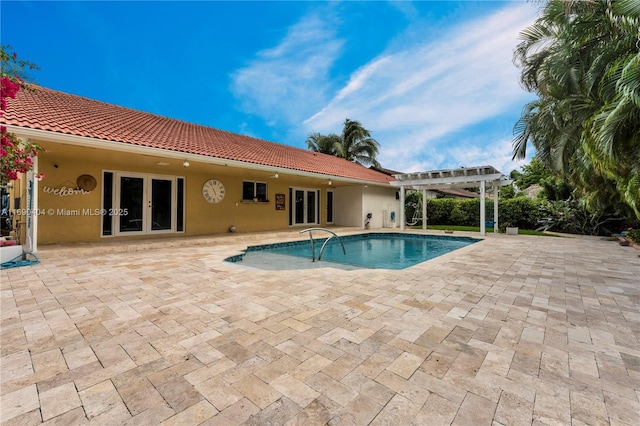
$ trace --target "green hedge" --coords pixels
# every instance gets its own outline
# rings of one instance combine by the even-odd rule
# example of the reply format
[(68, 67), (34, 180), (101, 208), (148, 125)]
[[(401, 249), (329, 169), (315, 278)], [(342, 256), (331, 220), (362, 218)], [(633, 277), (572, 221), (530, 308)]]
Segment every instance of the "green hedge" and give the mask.
[[(429, 224), (438, 225), (453, 225), (478, 226), (480, 215), (480, 199), (463, 199), (444, 198), (427, 200), (427, 216)], [(548, 201), (521, 197), (511, 199), (500, 200), (498, 208), (500, 225), (517, 226), (524, 229), (536, 229), (539, 225), (539, 221), (549, 215)], [(493, 221), (493, 199), (486, 199), (486, 221)], [(413, 214), (413, 210), (408, 207), (406, 215)]]
[[(533, 199), (524, 196), (499, 200), (499, 225), (501, 229), (507, 226), (516, 226), (522, 229), (534, 230), (540, 227), (542, 219), (550, 219), (550, 230), (574, 234), (595, 235), (609, 235), (625, 224), (624, 219), (616, 215), (601, 213), (593, 213), (588, 211), (584, 203), (574, 200), (549, 201), (543, 198)], [(442, 198), (442, 199), (427, 199), (427, 209), (428, 225), (442, 225), (479, 226), (480, 210), (480, 199), (464, 199)], [(410, 193), (406, 201), (406, 217), (410, 222), (416, 209), (421, 209), (421, 195), (417, 193)], [(486, 198), (486, 221), (493, 221), (493, 199)], [(638, 226), (628, 225), (621, 229), (633, 228)], [(420, 220), (416, 225), (422, 225)]]

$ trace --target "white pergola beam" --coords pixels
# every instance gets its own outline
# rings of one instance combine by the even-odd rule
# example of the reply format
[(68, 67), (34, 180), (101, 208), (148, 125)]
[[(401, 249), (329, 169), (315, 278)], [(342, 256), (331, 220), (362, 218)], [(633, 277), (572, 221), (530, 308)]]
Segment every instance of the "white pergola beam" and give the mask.
[[(448, 189), (471, 188), (480, 188), (480, 181), (477, 182), (467, 182), (447, 184), (432, 184), (430, 183), (409, 185), (411, 184), (402, 185), (409, 189), (421, 190), (424, 189), (429, 190)], [(500, 180), (498, 181), (493, 181), (487, 182), (493, 185), (500, 186), (505, 186), (509, 185), (514, 182), (511, 180)]]
[(416, 179), (411, 175), (402, 175), (406, 178), (390, 182), (391, 185), (395, 186), (430, 185), (445, 185), (457, 183), (468, 184), (467, 186), (478, 186), (480, 182), (494, 181), (503, 179), (503, 175), (499, 173), (488, 175), (466, 176), (457, 176), (441, 177), (425, 179)]

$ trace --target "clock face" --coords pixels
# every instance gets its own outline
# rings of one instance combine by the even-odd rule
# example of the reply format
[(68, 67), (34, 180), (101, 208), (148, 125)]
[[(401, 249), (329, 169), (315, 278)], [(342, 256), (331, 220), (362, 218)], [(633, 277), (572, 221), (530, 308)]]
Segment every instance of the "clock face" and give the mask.
[(225, 194), (225, 190), (224, 186), (219, 180), (212, 179), (205, 182), (202, 188), (202, 192), (203, 196), (208, 202), (213, 203), (218, 203), (224, 198)]

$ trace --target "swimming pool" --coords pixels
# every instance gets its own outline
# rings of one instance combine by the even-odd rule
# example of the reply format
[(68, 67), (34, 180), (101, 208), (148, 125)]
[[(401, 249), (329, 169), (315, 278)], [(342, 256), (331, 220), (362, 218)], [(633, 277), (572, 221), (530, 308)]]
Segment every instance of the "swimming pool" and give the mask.
[[(331, 266), (343, 269), (358, 269), (363, 268), (400, 270), (434, 258), (474, 243), (481, 240), (477, 238), (394, 233), (369, 233), (343, 236), (339, 240), (334, 237), (327, 244), (323, 252), (321, 261), (311, 262), (312, 253), (310, 240), (254, 246), (249, 246), (244, 254), (224, 259), (241, 265), (263, 269), (301, 269), (325, 266)], [(315, 254), (316, 260), (326, 238), (314, 238)], [(344, 255), (340, 240), (344, 246), (346, 253)]]

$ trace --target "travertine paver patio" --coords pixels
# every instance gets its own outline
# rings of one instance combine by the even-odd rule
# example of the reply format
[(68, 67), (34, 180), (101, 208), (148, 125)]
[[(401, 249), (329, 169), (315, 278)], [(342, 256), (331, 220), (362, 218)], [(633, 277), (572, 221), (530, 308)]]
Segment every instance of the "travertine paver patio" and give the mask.
[(562, 238), (489, 235), (485, 241), (403, 271), (324, 269), (258, 272), (223, 263), (223, 259), (259, 239), (268, 241), (300, 237), (295, 233), (238, 235), (195, 240), (193, 245), (170, 247), (166, 244), (127, 253), (104, 253), (135, 248), (125, 245), (94, 248), (42, 250), (42, 264), (1, 271), (1, 424), (54, 424), (281, 425), (350, 424), (439, 425), (602, 424), (637, 425), (640, 418), (640, 259), (637, 250), (597, 238)]

